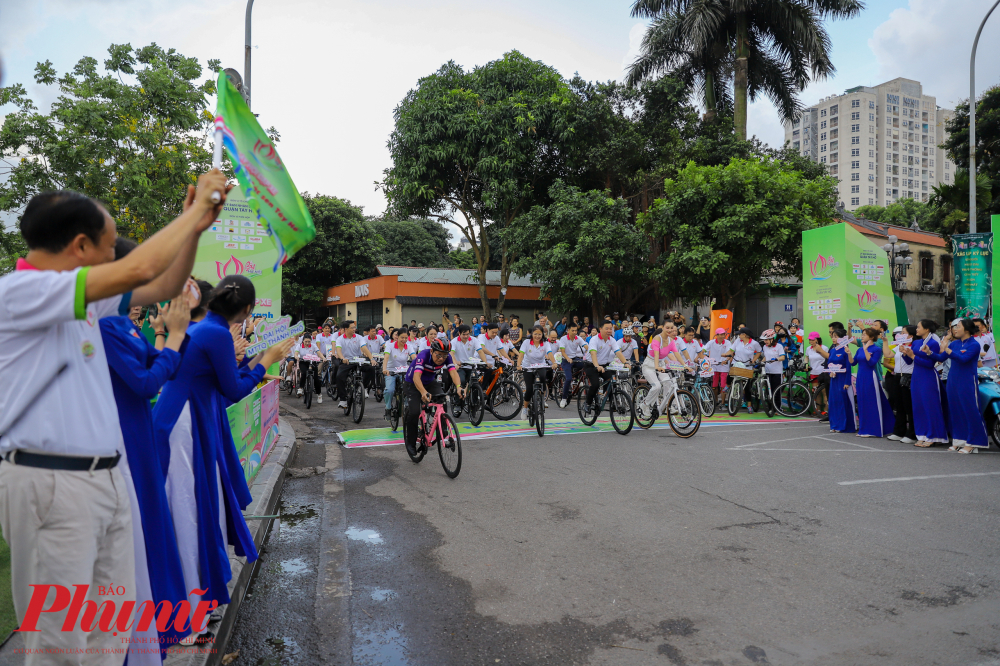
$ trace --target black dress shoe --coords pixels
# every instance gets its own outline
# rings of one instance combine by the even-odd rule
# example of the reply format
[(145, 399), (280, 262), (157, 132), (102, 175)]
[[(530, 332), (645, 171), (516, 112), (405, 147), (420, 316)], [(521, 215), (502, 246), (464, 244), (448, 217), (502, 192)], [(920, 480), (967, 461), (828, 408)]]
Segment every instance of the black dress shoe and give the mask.
[(821, 422), (828, 422), (829, 420), (829, 416), (828, 414), (820, 417), (819, 420)]

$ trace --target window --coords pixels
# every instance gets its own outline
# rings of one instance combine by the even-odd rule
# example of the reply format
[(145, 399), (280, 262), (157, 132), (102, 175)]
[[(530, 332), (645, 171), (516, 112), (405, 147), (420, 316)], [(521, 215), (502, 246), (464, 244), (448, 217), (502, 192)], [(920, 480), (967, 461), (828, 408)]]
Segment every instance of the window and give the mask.
[(826, 156), (821, 156), (820, 161), (820, 162), (825, 164), (827, 161), (827, 160)]
[(839, 161), (838, 160), (839, 154), (837, 153), (832, 153), (830, 156), (830, 161), (831, 163)]
[(868, 174), (868, 180), (874, 182), (875, 180), (875, 175), (873, 174)]
[(826, 132), (822, 132), (821, 135), (820, 139), (821, 141), (825, 141), (827, 138), (827, 134)]
[(952, 257), (945, 255), (941, 256), (941, 264), (942, 280), (949, 283), (952, 282)]
[(827, 150), (827, 144), (821, 144), (820, 151), (821, 152), (826, 152)]
[(860, 118), (860, 112), (852, 112), (851, 116), (851, 120), (859, 120)]
[(934, 261), (932, 256), (921, 256), (920, 259), (921, 275), (921, 279), (929, 281), (934, 280)]
[(860, 137), (855, 136), (851, 138), (851, 144), (854, 145), (860, 145)]
[(859, 205), (860, 199), (859, 197), (853, 197), (851, 200), (851, 205), (855, 206)]
[(860, 191), (860, 186), (858, 185), (852, 185), (851, 188), (851, 193), (859, 193)]
[[(945, 181), (950, 181), (950, 175), (949, 173), (945, 173), (944, 178)], [(971, 187), (970, 188), (971, 190)]]
[(929, 165), (930, 167), (934, 167), (934, 160), (932, 159), (930, 160), (929, 161)]
[(830, 135), (830, 139), (834, 139), (838, 138), (839, 134), (839, 130), (837, 129), (831, 129), (829, 133)]
[(885, 180), (887, 185), (891, 184), (891, 177), (887, 176)]
[(886, 141), (886, 147), (887, 149), (891, 149), (892, 147), (892, 141)]
[(869, 150), (868, 153), (868, 157), (873, 158), (875, 157), (875, 151), (873, 150)]
[(868, 104), (869, 105), (868, 108), (871, 109), (875, 109), (875, 105), (874, 101), (869, 101)]
[(874, 134), (875, 133), (875, 129), (874, 125), (869, 125), (869, 132), (870, 134)]
[(822, 121), (820, 124), (820, 128), (823, 129), (827, 128), (827, 121)]
[(830, 115), (833, 116), (838, 114), (838, 105), (834, 105), (830, 107)]
[(851, 127), (851, 131), (856, 133), (860, 131), (860, 125), (858, 124), (852, 124)]
[(872, 170), (875, 169), (875, 163), (873, 162), (869, 162), (868, 168)]
[(852, 157), (855, 157), (860, 155), (860, 149), (852, 149), (851, 154)]
[(869, 186), (868, 189), (868, 194), (874, 194), (874, 188), (873, 186)]
[(869, 116), (869, 121), (874, 122), (875, 120), (875, 115), (874, 113), (870, 113)]
[[(949, 170), (950, 168), (950, 162), (947, 162), (946, 160), (945, 166), (945, 170)], [(971, 168), (970, 171), (971, 173)], [(971, 150), (970, 151), (971, 153)]]
[(859, 99), (853, 99), (851, 102), (851, 107), (854, 108), (860, 108), (861, 102)]
[(852, 173), (851, 176), (851, 180), (854, 181), (859, 181), (860, 179), (860, 174), (858, 173)]
[(860, 161), (852, 161), (851, 163), (851, 167), (852, 169), (856, 169), (860, 168)]
[(875, 204), (874, 203), (874, 199), (870, 197), (868, 200), (868, 204), (871, 205)]
[(822, 109), (820, 112), (820, 117), (826, 117), (827, 115), (827, 111), (826, 109)]
[(829, 170), (832, 175), (834, 175), (838, 174), (838, 165), (834, 164), (829, 167)]
[[(875, 144), (875, 139), (873, 138), (869, 138), (869, 144), (870, 146), (874, 146)], [(869, 151), (873, 153), (875, 151)]]

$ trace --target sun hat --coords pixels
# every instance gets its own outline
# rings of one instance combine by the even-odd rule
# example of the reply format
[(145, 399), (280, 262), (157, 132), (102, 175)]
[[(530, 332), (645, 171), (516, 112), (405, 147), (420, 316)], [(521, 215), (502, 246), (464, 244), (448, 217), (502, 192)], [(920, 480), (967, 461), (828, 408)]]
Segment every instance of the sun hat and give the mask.
[(820, 338), (820, 336), (819, 332), (814, 331), (809, 333), (808, 338), (810, 340), (812, 340)]
[(716, 329), (715, 334), (718, 335), (723, 335), (727, 333), (725, 328), (720, 327)]

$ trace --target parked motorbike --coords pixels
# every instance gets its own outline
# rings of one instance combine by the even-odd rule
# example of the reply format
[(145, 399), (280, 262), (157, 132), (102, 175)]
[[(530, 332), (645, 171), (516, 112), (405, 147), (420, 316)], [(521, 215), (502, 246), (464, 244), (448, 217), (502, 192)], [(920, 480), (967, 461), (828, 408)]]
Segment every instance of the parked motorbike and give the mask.
[(981, 367), (978, 371), (978, 392), (979, 404), (985, 423), (987, 431), (994, 444), (1000, 449), (1000, 372), (993, 368)]

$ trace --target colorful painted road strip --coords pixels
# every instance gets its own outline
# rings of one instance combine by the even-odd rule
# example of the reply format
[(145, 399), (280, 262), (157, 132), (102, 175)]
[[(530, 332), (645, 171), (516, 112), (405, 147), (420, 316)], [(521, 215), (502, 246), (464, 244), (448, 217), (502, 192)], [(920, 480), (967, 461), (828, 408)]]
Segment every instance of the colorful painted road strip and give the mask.
[[(521, 420), (489, 421), (475, 427), (469, 423), (457, 423), (459, 434), (463, 441), (483, 439), (537, 436), (536, 428)], [(396, 433), (387, 427), (381, 428), (359, 429), (338, 433), (341, 444), (347, 448), (400, 445), (403, 443), (402, 423)], [(606, 432), (615, 432), (609, 418), (601, 418), (592, 426), (586, 426), (578, 419), (567, 418), (546, 420), (545, 436), (573, 435)], [(751, 427), (772, 424), (816, 422), (816, 419), (796, 418), (768, 418), (764, 415), (750, 415), (742, 414), (735, 417), (715, 417), (702, 420), (702, 428), (729, 426), (747, 426)], [(664, 419), (653, 425), (652, 430), (669, 430), (669, 426)], [(641, 428), (633, 427), (633, 431), (641, 431)]]

